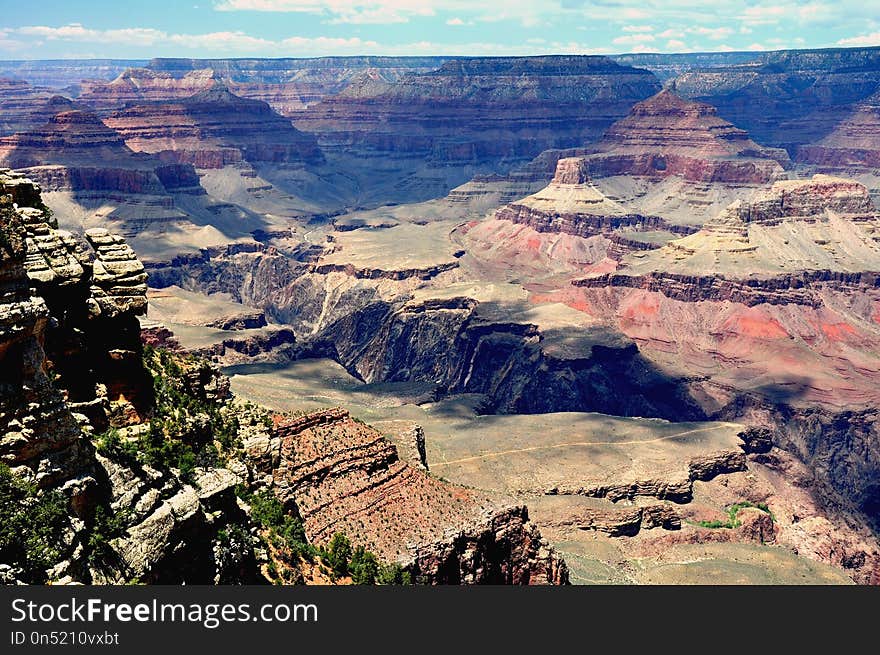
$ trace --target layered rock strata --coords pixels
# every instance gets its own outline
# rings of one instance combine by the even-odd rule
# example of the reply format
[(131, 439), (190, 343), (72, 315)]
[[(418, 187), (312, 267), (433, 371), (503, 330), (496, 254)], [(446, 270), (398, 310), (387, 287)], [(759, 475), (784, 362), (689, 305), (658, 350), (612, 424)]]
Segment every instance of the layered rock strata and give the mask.
[(596, 147), (597, 153), (588, 157), (590, 173), (595, 176), (627, 175), (657, 177), (680, 176), (687, 180), (736, 184), (757, 184), (769, 182), (783, 175), (783, 165), (789, 165), (788, 155), (783, 151), (764, 148), (752, 141), (747, 133), (717, 116), (715, 108), (708, 104), (684, 100), (667, 89), (654, 96), (635, 105), (627, 117), (610, 126)]
[(442, 165), (525, 160), (550, 147), (572, 147), (595, 139), (607, 125), (625, 114), (631, 105), (660, 89), (655, 77), (646, 71), (618, 65), (603, 57), (539, 57), (529, 58), (459, 59), (445, 63), (435, 71), (408, 76), (393, 84), (367, 78), (301, 113), (295, 120), (298, 128), (317, 134), (322, 144), (332, 148), (347, 147), (367, 152), (426, 157)]
[(872, 171), (880, 168), (880, 91), (856, 104), (851, 114), (838, 123), (831, 132), (816, 143), (800, 146), (796, 157), (797, 161), (814, 165), (821, 170), (840, 171)]
[(833, 131), (840, 121), (851, 115), (854, 106), (877, 91), (880, 69), (880, 56), (876, 48), (834, 48), (822, 50), (796, 50), (773, 52), (760, 55), (752, 62), (721, 68), (698, 69), (683, 73), (674, 80), (675, 91), (682, 96), (701, 100), (716, 106), (720, 116), (745, 129), (760, 143), (785, 148), (794, 156), (800, 146), (816, 143)]
[(289, 506), (297, 508), (311, 542), (326, 543), (337, 532), (356, 535), (367, 547), (387, 561), (397, 561), (418, 578), (431, 584), (566, 584), (567, 568), (530, 522), (524, 506), (501, 504), (471, 490), (444, 483), (399, 460), (396, 448), (376, 431), (355, 421), (346, 412), (337, 409), (314, 413), (283, 422), (276, 428), (280, 443), (280, 463), (273, 473), (278, 496)]
[(215, 83), (212, 87), (188, 98), (172, 103), (143, 104), (120, 111), (105, 119), (108, 126), (117, 131), (132, 150), (154, 154), (164, 161), (192, 165), (198, 168), (218, 168), (244, 161), (256, 164), (263, 162), (294, 164), (319, 163), (323, 159), (314, 137), (302, 133), (263, 102), (238, 97), (221, 84)]

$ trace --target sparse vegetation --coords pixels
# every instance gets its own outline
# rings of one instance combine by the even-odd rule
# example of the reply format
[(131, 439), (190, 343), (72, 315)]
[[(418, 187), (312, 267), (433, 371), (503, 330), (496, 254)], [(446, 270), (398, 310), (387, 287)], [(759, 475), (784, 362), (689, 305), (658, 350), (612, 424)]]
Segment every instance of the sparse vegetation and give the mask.
[(350, 576), (352, 583), (359, 585), (409, 585), (413, 583), (411, 574), (403, 569), (399, 564), (382, 565), (376, 555), (360, 545), (353, 548), (349, 539), (343, 533), (335, 533), (328, 546), (319, 550), (322, 562), (329, 567), (331, 579), (338, 579), (343, 577)]
[(67, 502), (61, 493), (55, 490), (42, 492), (33, 484), (14, 474), (7, 465), (0, 463), (0, 562), (20, 568), (26, 581), (36, 583), (44, 582), (46, 569), (59, 562), (62, 557), (65, 531), (68, 525)]
[[(240, 446), (238, 415), (223, 403), (211, 401), (198, 396), (186, 388), (184, 370), (178, 362), (188, 363), (194, 367), (199, 375), (205, 373), (197, 367), (209, 366), (195, 357), (176, 355), (165, 350), (144, 346), (144, 366), (152, 374), (155, 402), (148, 428), (129, 440), (117, 430), (112, 428), (96, 436), (94, 442), (99, 453), (129, 464), (139, 463), (160, 469), (177, 468), (183, 480), (192, 482), (195, 468), (223, 465), (225, 455)], [(251, 411), (254, 421), (267, 421), (257, 411)]]
[(88, 558), (89, 565), (94, 568), (100, 568), (112, 562), (115, 554), (111, 545), (111, 541), (123, 535), (127, 522), (127, 513), (122, 512), (116, 513), (108, 506), (98, 506), (90, 530), (87, 544), (89, 553)]
[(694, 523), (700, 527), (715, 529), (733, 529), (738, 527), (742, 524), (737, 517), (740, 510), (746, 508), (753, 508), (758, 509), (770, 515), (771, 520), (775, 520), (766, 503), (761, 502), (757, 503), (753, 503), (749, 501), (743, 501), (728, 507), (727, 520), (723, 521), (719, 520), (705, 520)]
[(262, 529), (268, 531), (268, 540), (275, 548), (284, 550), (293, 563), (303, 559), (311, 561), (318, 553), (308, 542), (301, 520), (292, 514), (285, 511), (282, 504), (270, 491), (266, 490), (256, 494), (250, 494), (240, 488), (239, 493), (251, 507), (251, 519)]

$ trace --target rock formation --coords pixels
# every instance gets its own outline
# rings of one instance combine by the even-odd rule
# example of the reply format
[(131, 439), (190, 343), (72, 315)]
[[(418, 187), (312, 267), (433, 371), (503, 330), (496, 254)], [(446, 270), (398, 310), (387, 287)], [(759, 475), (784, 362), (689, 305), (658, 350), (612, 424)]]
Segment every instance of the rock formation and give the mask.
[(592, 160), (586, 157), (576, 158), (563, 158), (558, 161), (555, 175), (550, 184), (536, 193), (506, 205), (495, 213), (496, 219), (524, 224), (539, 232), (556, 232), (582, 237), (611, 233), (621, 228), (629, 228), (634, 231), (653, 230), (667, 230), (673, 232), (690, 232), (689, 228), (671, 225), (662, 218), (655, 216), (645, 216), (630, 212), (620, 204), (608, 198), (592, 182), (588, 173)]
[(125, 109), (105, 119), (107, 124), (119, 133), (131, 149), (156, 155), (165, 162), (192, 164), (197, 168), (217, 168), (243, 161), (252, 163), (269, 162), (292, 164), (319, 163), (323, 158), (314, 138), (299, 131), (263, 102), (239, 98), (218, 82), (212, 87), (195, 95), (173, 103), (145, 104)]
[[(880, 233), (880, 217), (865, 186), (855, 181), (816, 174), (811, 180), (782, 180), (757, 193), (748, 202), (736, 202), (694, 234), (670, 241), (661, 249), (645, 254), (628, 266), (632, 274), (655, 271), (671, 277), (677, 275), (702, 276), (707, 285), (716, 286), (731, 278), (739, 278), (745, 287), (760, 288), (762, 284), (757, 278), (770, 279), (765, 288), (796, 289), (809, 286), (814, 282), (875, 286), (876, 272), (880, 270), (880, 249), (877, 244)], [(800, 294), (796, 292), (788, 296), (781, 294), (781, 302), (796, 301)]]
[(280, 442), (280, 464), (273, 474), (280, 499), (298, 509), (311, 542), (326, 544), (335, 533), (353, 534), (385, 560), (396, 561), (418, 578), (431, 584), (566, 584), (567, 569), (529, 521), (526, 507), (501, 504), (476, 492), (439, 481), (399, 459), (395, 447), (374, 430), (353, 420), (344, 410), (327, 410), (280, 423), (277, 431)]
[(0, 77), (0, 136), (13, 134), (44, 123), (46, 119), (42, 116), (47, 105), (54, 95), (49, 89), (36, 87), (23, 80)]
[(117, 133), (108, 127), (93, 113), (76, 109), (71, 102), (54, 98), (48, 105), (49, 120), (39, 128), (0, 138), (0, 164), (18, 168), (40, 184), (45, 191), (69, 194), (81, 207), (100, 209), (108, 204), (114, 208), (109, 218), (119, 220), (124, 231), (131, 235), (151, 225), (186, 221), (186, 215), (175, 207), (171, 194), (203, 195), (204, 191), (192, 166), (165, 162), (132, 152)]
[[(296, 127), (316, 135), (326, 152), (348, 151), (377, 162), (375, 167), (394, 175), (392, 189), (402, 191), (402, 185), (414, 183), (407, 178), (417, 171), (422, 188), (410, 190), (418, 199), (445, 192), (469, 178), (449, 167), (476, 166), (486, 169), (509, 168), (512, 163), (524, 162), (550, 147), (572, 147), (594, 140), (614, 120), (624, 115), (633, 103), (654, 93), (660, 88), (652, 74), (642, 70), (620, 66), (603, 57), (512, 58), (462, 59), (447, 62), (433, 72), (409, 75), (393, 83), (365, 78), (295, 116)], [(389, 153), (394, 153), (394, 162), (384, 161)], [(438, 177), (446, 187), (437, 188)]]
[(88, 449), (83, 439), (80, 427), (60, 392), (53, 384), (47, 369), (44, 345), (50, 318), (49, 308), (43, 298), (31, 295), (28, 262), (36, 278), (49, 279), (59, 272), (68, 284), (77, 285), (85, 275), (81, 252), (71, 243), (49, 234), (44, 252), (37, 250), (36, 242), (30, 237), (13, 199), (20, 201), (38, 195), (29, 181), (3, 173), (0, 177), (0, 231), (0, 254), (2, 258), (2, 290), (0, 352), (3, 373), (0, 416), (0, 430), (3, 434), (0, 454), (4, 463), (23, 470), (42, 487), (69, 485), (71, 496), (83, 495), (95, 484), (82, 460), (87, 459)]
[(175, 78), (170, 73), (153, 71), (147, 68), (133, 68), (125, 71), (111, 81), (96, 80), (85, 82), (82, 87), (78, 101), (97, 111), (104, 113), (135, 105), (173, 101), (187, 98), (212, 88), (216, 82), (215, 74), (209, 69), (192, 71), (180, 78)]
[[(366, 77), (387, 82), (395, 82), (410, 73), (428, 72), (439, 67), (446, 60), (441, 57), (362, 57), (355, 56), (302, 59), (153, 59), (147, 68), (158, 77), (168, 75), (181, 81), (204, 75), (207, 69), (224, 81), (237, 96), (267, 102), (274, 110), (284, 116), (293, 116), (303, 109), (341, 91), (356, 79)], [(137, 75), (140, 84), (140, 71)]]
[(856, 104), (852, 113), (837, 124), (831, 132), (815, 143), (801, 146), (798, 150), (796, 160), (814, 165), (821, 170), (844, 171), (868, 171), (880, 169), (880, 91)]
[(781, 176), (782, 166), (788, 164), (788, 155), (783, 151), (764, 148), (751, 141), (747, 133), (717, 116), (715, 108), (708, 104), (684, 100), (667, 89), (635, 105), (628, 116), (610, 126), (596, 147), (597, 153), (588, 158), (590, 173), (595, 176), (626, 175), (660, 177), (676, 175), (695, 181), (731, 183), (765, 183)]
[(880, 56), (875, 48), (840, 48), (821, 50), (796, 50), (773, 52), (760, 55), (752, 62), (721, 68), (698, 69), (684, 73), (674, 80), (674, 89), (679, 95), (704, 101), (718, 108), (719, 115), (749, 132), (759, 143), (786, 148), (793, 157), (799, 146), (815, 143), (834, 130), (836, 125), (850, 114), (854, 105), (876, 92), (880, 67)]

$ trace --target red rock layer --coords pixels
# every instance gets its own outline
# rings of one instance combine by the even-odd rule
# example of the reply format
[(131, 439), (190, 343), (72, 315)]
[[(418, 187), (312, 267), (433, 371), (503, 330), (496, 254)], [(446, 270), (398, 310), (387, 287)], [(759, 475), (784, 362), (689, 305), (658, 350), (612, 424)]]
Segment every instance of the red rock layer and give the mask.
[(288, 504), (298, 507), (311, 543), (326, 544), (337, 531), (354, 537), (385, 560), (398, 562), (429, 583), (454, 583), (566, 584), (568, 570), (529, 521), (525, 507), (501, 504), (477, 492), (446, 483), (399, 459), (396, 448), (375, 430), (350, 417), (343, 409), (332, 409), (284, 421), (276, 428), (280, 439), (280, 463), (273, 473), (278, 495)]
[(834, 170), (845, 169), (880, 169), (880, 92), (865, 101), (858, 104), (852, 114), (837, 125), (833, 131), (815, 144), (802, 146), (798, 149), (797, 160), (806, 163), (813, 164), (822, 169)]
[(56, 111), (42, 127), (0, 138), (0, 164), (25, 171), (47, 191), (70, 190), (81, 192), (117, 192), (123, 194), (146, 194), (162, 196), (169, 190), (199, 189), (199, 180), (191, 166), (163, 163), (153, 158), (136, 154), (127, 147), (119, 134), (105, 125), (94, 113), (80, 110), (70, 110), (71, 102), (54, 98), (50, 105)]
[(572, 147), (593, 140), (616, 119), (624, 115), (634, 103), (657, 91), (659, 86), (653, 75), (646, 71), (618, 65), (603, 57), (557, 57), (462, 59), (448, 62), (434, 72), (408, 76), (393, 84), (366, 78), (305, 111), (295, 119), (299, 128), (319, 135), (322, 145), (415, 155), (441, 162), (480, 162), (511, 159), (528, 159), (551, 147)]
[(117, 113), (106, 119), (106, 124), (118, 131), (132, 150), (156, 154), (165, 161), (193, 164), (197, 168), (218, 168), (244, 160), (251, 162), (301, 163), (319, 163), (323, 158), (314, 138), (297, 130), (285, 119), (273, 111), (266, 103), (240, 98), (222, 87), (216, 86), (211, 89), (173, 104), (149, 104), (136, 106)]
[(764, 183), (780, 176), (783, 165), (788, 164), (788, 156), (782, 151), (764, 148), (751, 141), (747, 133), (717, 116), (715, 108), (704, 103), (683, 100), (669, 91), (665, 90), (650, 98), (635, 105), (628, 116), (612, 125), (596, 147), (598, 153), (589, 157), (589, 171), (595, 176), (632, 175), (658, 177), (678, 175), (690, 180), (735, 183)]

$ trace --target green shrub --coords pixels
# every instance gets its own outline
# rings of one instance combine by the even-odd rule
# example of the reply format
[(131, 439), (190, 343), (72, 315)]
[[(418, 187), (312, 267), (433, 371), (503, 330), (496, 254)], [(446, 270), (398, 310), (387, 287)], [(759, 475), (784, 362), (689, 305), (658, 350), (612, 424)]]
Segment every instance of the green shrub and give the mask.
[(284, 520), (285, 514), (283, 506), (277, 498), (270, 491), (264, 490), (262, 492), (252, 495), (246, 499), (251, 506), (251, 517), (260, 526), (266, 528), (271, 528), (281, 526)]
[(99, 568), (111, 563), (116, 556), (110, 542), (124, 534), (128, 516), (127, 512), (114, 513), (109, 506), (99, 506), (96, 510), (90, 530), (87, 544), (89, 553), (88, 558), (89, 564), (94, 568)]
[(7, 465), (0, 463), (0, 561), (21, 568), (28, 582), (44, 582), (45, 570), (57, 563), (62, 558), (64, 532), (68, 525), (67, 502), (59, 491), (41, 491), (33, 484), (12, 473)]
[(353, 583), (359, 585), (371, 585), (375, 584), (380, 570), (379, 562), (376, 556), (372, 553), (368, 551), (361, 545), (355, 548), (348, 566), (352, 579)]
[(334, 579), (347, 576), (349, 572), (349, 566), (352, 553), (352, 548), (349, 540), (343, 533), (335, 533), (327, 547), (320, 550), (321, 557), (325, 564), (331, 568), (331, 577)]
[(737, 517), (740, 510), (746, 508), (753, 508), (758, 509), (770, 515), (771, 520), (775, 520), (766, 503), (753, 503), (749, 501), (742, 501), (729, 507), (726, 521), (716, 520), (709, 521), (705, 520), (697, 522), (696, 525), (706, 528), (715, 529), (733, 529), (740, 526), (741, 522)]
[(256, 494), (249, 494), (241, 489), (237, 489), (238, 494), (251, 506), (251, 519), (260, 527), (269, 531), (269, 540), (277, 547), (287, 549), (293, 559), (305, 558), (311, 560), (317, 552), (309, 543), (302, 522), (298, 517), (286, 512), (281, 503), (270, 491), (264, 490)]
[(413, 585), (412, 575), (399, 564), (391, 564), (393, 565), (382, 566), (379, 571), (376, 580), (379, 585)]

